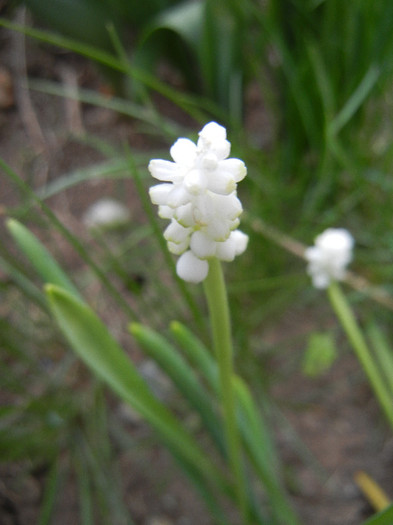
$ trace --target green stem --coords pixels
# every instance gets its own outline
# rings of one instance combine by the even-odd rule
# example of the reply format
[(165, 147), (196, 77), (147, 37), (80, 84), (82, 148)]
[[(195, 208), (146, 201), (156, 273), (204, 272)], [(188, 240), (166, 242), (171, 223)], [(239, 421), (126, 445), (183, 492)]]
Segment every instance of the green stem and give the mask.
[(243, 518), (244, 525), (249, 524), (249, 510), (247, 502), (245, 475), (243, 468), (239, 433), (236, 421), (235, 397), (233, 387), (233, 353), (229, 307), (225, 283), (221, 265), (218, 259), (214, 258), (209, 261), (209, 273), (204, 283), (204, 287), (208, 305), (211, 323), (214, 347), (219, 369), (220, 390), (224, 419), (225, 431), (228, 454), (236, 489), (238, 502)]
[(385, 414), (393, 429), (393, 401), (387, 389), (383, 379), (373, 359), (370, 351), (347, 301), (339, 286), (336, 282), (332, 282), (328, 289), (329, 298), (334, 309), (346, 333), (365, 372)]

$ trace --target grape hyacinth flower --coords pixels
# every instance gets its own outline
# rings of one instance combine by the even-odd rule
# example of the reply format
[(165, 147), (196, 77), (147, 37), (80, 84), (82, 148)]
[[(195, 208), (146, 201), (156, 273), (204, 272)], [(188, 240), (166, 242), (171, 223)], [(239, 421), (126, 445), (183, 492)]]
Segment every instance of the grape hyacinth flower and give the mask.
[(128, 223), (131, 219), (129, 209), (122, 203), (116, 200), (108, 198), (103, 198), (92, 204), (83, 215), (83, 222), (86, 227), (91, 230), (105, 230), (114, 229)]
[(353, 238), (347, 230), (340, 228), (329, 228), (315, 238), (315, 246), (307, 248), (305, 252), (305, 257), (309, 264), (307, 270), (313, 281), (313, 285), (317, 288), (322, 289), (327, 288), (332, 280), (342, 280), (345, 276), (347, 265), (352, 261), (352, 252), (354, 244)]
[(249, 237), (238, 229), (242, 206), (237, 196), (237, 184), (246, 176), (247, 170), (241, 159), (229, 158), (231, 144), (226, 138), (226, 129), (215, 122), (209, 122), (200, 132), (197, 144), (186, 138), (179, 138), (169, 150), (173, 161), (154, 159), (150, 161), (148, 168), (152, 176), (161, 182), (149, 189), (151, 201), (158, 206), (159, 217), (171, 220), (164, 233), (168, 248), (174, 255), (180, 255), (176, 267), (178, 276), (187, 282), (199, 283), (207, 277), (209, 268), (208, 259), (214, 257), (224, 261), (231, 261), (246, 250)]

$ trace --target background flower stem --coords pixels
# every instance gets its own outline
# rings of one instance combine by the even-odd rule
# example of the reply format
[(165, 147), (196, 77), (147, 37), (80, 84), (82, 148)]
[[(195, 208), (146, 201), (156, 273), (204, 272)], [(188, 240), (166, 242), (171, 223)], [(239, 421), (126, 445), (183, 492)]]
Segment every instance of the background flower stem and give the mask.
[(337, 282), (332, 282), (327, 290), (329, 298), (334, 310), (338, 317), (368, 378), (384, 412), (392, 428), (393, 428), (393, 401), (385, 384), (383, 378), (378, 369), (352, 311), (340, 287)]
[(249, 509), (247, 501), (245, 473), (243, 467), (239, 433), (236, 422), (236, 414), (235, 399), (232, 380), (233, 374), (233, 351), (229, 308), (226, 288), (220, 260), (213, 258), (209, 262), (209, 272), (204, 284), (205, 293), (208, 305), (211, 324), (214, 348), (219, 369), (220, 388), (228, 456), (234, 478), (239, 506), (245, 525), (249, 523)]

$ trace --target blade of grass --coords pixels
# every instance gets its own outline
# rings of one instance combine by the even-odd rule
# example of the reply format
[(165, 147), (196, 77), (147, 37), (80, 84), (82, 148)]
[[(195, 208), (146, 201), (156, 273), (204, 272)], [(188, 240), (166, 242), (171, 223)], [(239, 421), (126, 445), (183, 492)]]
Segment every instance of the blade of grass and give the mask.
[(93, 498), (91, 488), (91, 480), (85, 465), (82, 464), (82, 459), (74, 456), (73, 461), (77, 479), (79, 509), (79, 513), (81, 525), (94, 525), (95, 523), (93, 504)]
[(51, 525), (53, 514), (56, 503), (61, 487), (63, 479), (63, 475), (60, 468), (59, 459), (58, 457), (53, 462), (47, 477), (41, 503), (40, 512), (37, 525)]

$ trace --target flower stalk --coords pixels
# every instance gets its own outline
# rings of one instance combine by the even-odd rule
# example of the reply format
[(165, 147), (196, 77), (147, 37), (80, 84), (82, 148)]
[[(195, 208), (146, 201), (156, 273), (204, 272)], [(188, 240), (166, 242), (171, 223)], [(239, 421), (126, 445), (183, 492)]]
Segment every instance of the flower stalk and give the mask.
[(235, 396), (233, 386), (233, 349), (229, 308), (226, 288), (221, 263), (217, 258), (211, 258), (209, 262), (209, 271), (204, 283), (204, 288), (208, 306), (212, 332), (213, 343), (219, 370), (219, 378), (227, 451), (232, 473), (234, 479), (239, 508), (245, 525), (249, 523), (249, 511), (247, 500), (246, 483), (242, 457), (240, 438), (236, 420), (236, 411)]
[(393, 401), (382, 377), (377, 367), (353, 313), (339, 285), (336, 281), (332, 281), (327, 290), (330, 301), (335, 312), (338, 317), (359, 360), (367, 376), (385, 414), (393, 429)]

